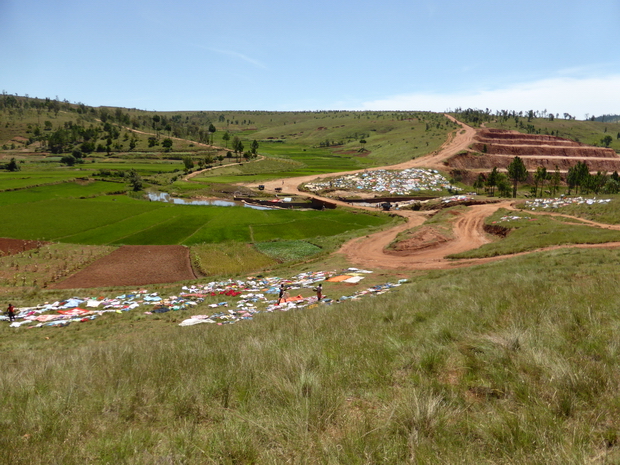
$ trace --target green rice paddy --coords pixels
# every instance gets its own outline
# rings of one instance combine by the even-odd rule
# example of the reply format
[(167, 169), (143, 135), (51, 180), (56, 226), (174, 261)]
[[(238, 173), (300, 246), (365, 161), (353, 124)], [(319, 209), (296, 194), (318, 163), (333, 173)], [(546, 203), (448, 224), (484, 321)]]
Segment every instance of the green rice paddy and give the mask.
[(95, 245), (156, 245), (177, 244), (190, 245), (202, 243), (237, 242), (263, 242), (276, 239), (297, 240), (322, 236), (330, 236), (364, 228), (384, 225), (390, 220), (384, 217), (344, 211), (313, 211), (259, 210), (241, 207), (186, 206), (132, 199), (123, 195), (100, 195), (118, 190), (120, 185), (116, 183), (94, 182), (83, 186), (73, 183), (69, 183), (26, 190), (0, 193), (0, 216), (10, 219), (0, 224), (0, 237), (42, 240)]

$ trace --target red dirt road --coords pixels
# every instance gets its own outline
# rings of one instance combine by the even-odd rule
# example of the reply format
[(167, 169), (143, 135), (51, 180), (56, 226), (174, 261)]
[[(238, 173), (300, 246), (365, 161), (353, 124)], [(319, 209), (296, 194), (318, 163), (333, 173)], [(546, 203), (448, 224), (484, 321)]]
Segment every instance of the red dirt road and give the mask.
[(494, 213), (498, 208), (510, 208), (510, 202), (470, 206), (465, 213), (456, 220), (453, 231), (454, 239), (439, 243), (434, 247), (421, 249), (409, 252), (396, 252), (385, 249), (400, 232), (422, 224), (426, 219), (421, 212), (399, 212), (408, 218), (408, 222), (403, 225), (350, 241), (343, 246), (338, 252), (344, 254), (351, 263), (362, 267), (407, 270), (422, 270), (451, 268), (456, 265), (466, 263), (471, 264), (471, 260), (458, 261), (446, 259), (446, 256), (477, 248), (489, 241), (487, 234), (483, 231), (484, 219)]
[(186, 280), (191, 280), (196, 278), (192, 269), (188, 248), (177, 245), (170, 246), (123, 246), (106, 256), (96, 261), (91, 265), (60, 282), (50, 285), (51, 289), (64, 289), (124, 286), (139, 286), (160, 283), (169, 283)]

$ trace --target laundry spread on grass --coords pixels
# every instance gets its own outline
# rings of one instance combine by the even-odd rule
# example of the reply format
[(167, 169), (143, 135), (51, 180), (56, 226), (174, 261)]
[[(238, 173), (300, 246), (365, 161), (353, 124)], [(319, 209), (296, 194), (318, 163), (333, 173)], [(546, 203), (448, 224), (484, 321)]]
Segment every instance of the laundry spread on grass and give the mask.
[(589, 199), (581, 197), (561, 197), (557, 198), (541, 198), (525, 201), (525, 207), (533, 210), (537, 208), (558, 208), (573, 205), (584, 205), (604, 204), (609, 203), (612, 199), (597, 199), (596, 197)]
[(493, 223), (491, 224), (496, 224), (498, 223), (516, 221), (523, 220), (534, 221), (538, 219), (536, 218), (532, 218), (528, 216), (508, 215), (504, 215), (506, 216), (502, 216), (499, 220), (491, 222)]
[(471, 201), (475, 198), (473, 194), (468, 194), (466, 195), (456, 195), (444, 197), (441, 198), (441, 202), (445, 204), (448, 203), (458, 202)]
[(372, 170), (339, 177), (328, 181), (308, 183), (304, 186), (309, 190), (314, 192), (326, 189), (361, 190), (380, 193), (388, 193), (394, 195), (406, 195), (421, 191), (437, 191), (448, 190), (457, 191), (461, 189), (454, 186), (436, 170), (420, 169), (413, 168), (402, 170)]
[[(23, 326), (29, 328), (50, 326), (63, 327), (75, 322), (89, 322), (107, 313), (121, 313), (140, 309), (146, 316), (195, 308), (201, 304), (212, 311), (208, 314), (191, 316), (178, 325), (189, 326), (202, 323), (229, 324), (252, 319), (255, 314), (262, 312), (287, 311), (320, 305), (329, 305), (349, 300), (357, 300), (366, 296), (383, 294), (407, 281), (402, 279), (395, 283), (386, 283), (358, 290), (351, 294), (334, 297), (325, 296), (319, 301), (316, 293), (305, 298), (300, 291), (310, 289), (314, 291), (319, 283), (328, 282), (357, 284), (373, 271), (352, 268), (342, 271), (330, 271), (304, 272), (290, 278), (270, 277), (249, 277), (244, 280), (228, 280), (183, 286), (177, 295), (163, 296), (143, 289), (113, 297), (94, 296), (80, 297), (72, 297), (62, 301), (41, 304), (36, 306), (16, 308), (16, 321), (10, 323), (11, 327), (19, 328)], [(10, 319), (6, 316), (0, 315), (0, 321)], [(279, 297), (283, 285), (283, 297)], [(207, 299), (215, 302), (205, 303)]]

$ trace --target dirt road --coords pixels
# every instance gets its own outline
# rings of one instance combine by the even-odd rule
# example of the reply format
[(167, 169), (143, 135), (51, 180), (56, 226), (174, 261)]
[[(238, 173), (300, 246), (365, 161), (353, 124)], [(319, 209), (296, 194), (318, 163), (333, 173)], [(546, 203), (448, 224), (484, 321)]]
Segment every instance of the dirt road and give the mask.
[(338, 252), (345, 255), (349, 261), (360, 267), (408, 270), (422, 270), (451, 268), (457, 265), (472, 264), (481, 260), (471, 260), (455, 261), (444, 257), (476, 248), (490, 241), (483, 229), (484, 220), (498, 209), (510, 207), (510, 201), (491, 204), (470, 206), (454, 223), (453, 236), (451, 240), (439, 242), (433, 247), (426, 248), (409, 252), (396, 252), (385, 249), (393, 240), (401, 232), (424, 223), (426, 216), (420, 212), (399, 212), (408, 218), (407, 223), (391, 229), (353, 240), (345, 244)]

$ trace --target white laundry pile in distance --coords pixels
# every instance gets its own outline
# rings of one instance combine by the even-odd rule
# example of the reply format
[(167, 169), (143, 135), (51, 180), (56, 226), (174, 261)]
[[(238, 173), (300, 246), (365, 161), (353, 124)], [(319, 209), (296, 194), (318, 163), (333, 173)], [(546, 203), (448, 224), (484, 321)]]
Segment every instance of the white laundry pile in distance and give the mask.
[(596, 197), (590, 199), (581, 197), (561, 197), (557, 198), (544, 198), (525, 201), (525, 207), (533, 209), (540, 208), (559, 208), (572, 205), (589, 205), (610, 203), (611, 199), (596, 199)]
[(454, 186), (436, 170), (410, 168), (403, 170), (379, 170), (367, 171), (335, 178), (328, 181), (308, 183), (304, 186), (311, 191), (318, 191), (326, 189), (358, 190), (395, 195), (407, 195), (422, 191), (428, 191), (439, 192), (443, 190), (459, 191), (461, 189)]

